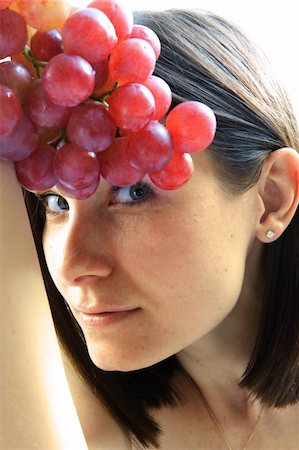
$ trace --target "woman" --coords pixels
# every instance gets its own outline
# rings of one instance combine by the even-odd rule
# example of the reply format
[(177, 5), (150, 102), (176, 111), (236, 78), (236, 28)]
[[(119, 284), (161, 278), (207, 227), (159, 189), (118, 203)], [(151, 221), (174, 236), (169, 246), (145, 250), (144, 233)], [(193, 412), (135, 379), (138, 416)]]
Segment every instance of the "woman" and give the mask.
[[(210, 148), (194, 157), (195, 171), (191, 180), (182, 188), (172, 192), (160, 191), (148, 179), (127, 188), (116, 188), (104, 182), (93, 196), (83, 201), (62, 196), (56, 188), (38, 200), (30, 193), (27, 200), (55, 325), (65, 349), (88, 384), (81, 381), (69, 366), (69, 381), (88, 446), (93, 449), (139, 448), (184, 449), (295, 449), (298, 443), (298, 384), (299, 176), (298, 135), (294, 115), (284, 92), (271, 75), (265, 61), (235, 27), (212, 14), (181, 11), (169, 11), (161, 13), (139, 13), (135, 22), (147, 25), (157, 33), (162, 43), (162, 52), (155, 72), (169, 84), (173, 93), (173, 104), (187, 100), (199, 100), (211, 107), (217, 116), (217, 133)], [(35, 214), (38, 201), (40, 213)]]

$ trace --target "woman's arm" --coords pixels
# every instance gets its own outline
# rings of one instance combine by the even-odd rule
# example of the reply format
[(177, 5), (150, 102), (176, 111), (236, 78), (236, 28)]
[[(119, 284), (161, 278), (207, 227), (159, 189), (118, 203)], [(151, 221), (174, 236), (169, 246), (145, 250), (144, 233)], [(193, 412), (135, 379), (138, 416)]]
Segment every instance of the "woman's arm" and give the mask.
[(74, 369), (67, 355), (62, 351), (65, 370), (72, 395), (89, 450), (130, 450), (133, 448), (131, 444), (112, 417), (104, 407), (97, 396), (93, 393), (91, 389), (81, 377)]
[(0, 306), (0, 356), (1, 360), (0, 393), (1, 402), (0, 411), (0, 448), (8, 450), (26, 450), (36, 448), (47, 450), (88, 450), (67, 383), (60, 352), (48, 303), (21, 190), (16, 181), (13, 164), (0, 160), (0, 285), (1, 289)]

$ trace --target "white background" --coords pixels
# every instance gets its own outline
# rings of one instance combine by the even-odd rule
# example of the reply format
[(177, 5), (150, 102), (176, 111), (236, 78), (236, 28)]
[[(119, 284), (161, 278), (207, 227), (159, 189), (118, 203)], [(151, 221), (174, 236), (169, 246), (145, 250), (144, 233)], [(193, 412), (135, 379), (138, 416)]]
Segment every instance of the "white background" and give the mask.
[[(239, 26), (259, 45), (269, 58), (276, 74), (283, 83), (289, 94), (295, 110), (298, 120), (299, 118), (299, 2), (295, 0), (190, 0), (123, 0), (126, 5), (131, 9), (153, 9), (160, 10), (172, 8), (200, 8), (209, 10), (218, 14), (230, 20)], [(70, 0), (73, 5), (84, 7), (92, 1), (90, 0)]]

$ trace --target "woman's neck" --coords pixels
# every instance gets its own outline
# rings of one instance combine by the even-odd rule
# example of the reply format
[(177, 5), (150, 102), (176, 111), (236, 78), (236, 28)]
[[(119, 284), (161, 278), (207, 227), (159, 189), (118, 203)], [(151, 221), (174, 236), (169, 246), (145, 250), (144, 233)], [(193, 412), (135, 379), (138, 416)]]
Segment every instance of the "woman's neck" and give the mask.
[(248, 393), (238, 385), (247, 366), (255, 344), (260, 314), (262, 295), (259, 264), (261, 248), (258, 246), (253, 249), (248, 258), (246, 273), (240, 298), (231, 312), (215, 329), (195, 343), (183, 350), (177, 355), (180, 362), (207, 399), (212, 404), (224, 403), (238, 408), (248, 400)]

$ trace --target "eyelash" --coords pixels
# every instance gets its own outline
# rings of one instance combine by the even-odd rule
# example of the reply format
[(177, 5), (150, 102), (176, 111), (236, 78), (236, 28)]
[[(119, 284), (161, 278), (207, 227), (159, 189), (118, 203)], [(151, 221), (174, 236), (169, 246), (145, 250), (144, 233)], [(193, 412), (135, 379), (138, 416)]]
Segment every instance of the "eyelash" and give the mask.
[(43, 194), (35, 194), (46, 215), (51, 217), (52, 216), (56, 216), (59, 214), (61, 214), (61, 212), (56, 212), (51, 210), (47, 204), (49, 196), (50, 197), (56, 197), (59, 199), (63, 199), (63, 197), (53, 192), (47, 192)]
[[(148, 201), (153, 200), (154, 193), (152, 189), (145, 183), (138, 183), (132, 186), (124, 187), (112, 187), (112, 192), (114, 193), (118, 192), (122, 189), (126, 189), (130, 188), (130, 191), (135, 188), (136, 191), (138, 187), (146, 189), (146, 193), (142, 198), (126, 202), (112, 203), (112, 206), (117, 206), (122, 208), (125, 207), (137, 207)], [(63, 197), (56, 193), (50, 191), (42, 194), (36, 194), (36, 196), (43, 207), (45, 212), (49, 216), (56, 216), (60, 214), (64, 210), (58, 211), (52, 211), (49, 207), (47, 202), (49, 197), (54, 196), (52, 197), (57, 197), (58, 200), (63, 199), (67, 204), (67, 202)], [(69, 209), (65, 209), (66, 211)]]
[(125, 202), (119, 202), (119, 206), (122, 207), (137, 207), (146, 202), (152, 199), (153, 199), (154, 194), (153, 190), (145, 183), (141, 182), (134, 185), (122, 188), (120, 187), (113, 187), (112, 190), (114, 192), (118, 192), (122, 189), (126, 189), (130, 188), (130, 191), (135, 188), (136, 191), (139, 188), (137, 187), (142, 188), (146, 190), (146, 192), (144, 196), (140, 199), (136, 199), (131, 201)]

